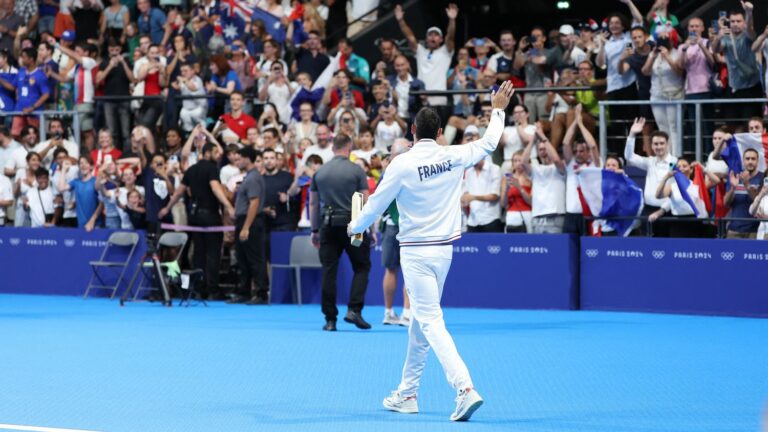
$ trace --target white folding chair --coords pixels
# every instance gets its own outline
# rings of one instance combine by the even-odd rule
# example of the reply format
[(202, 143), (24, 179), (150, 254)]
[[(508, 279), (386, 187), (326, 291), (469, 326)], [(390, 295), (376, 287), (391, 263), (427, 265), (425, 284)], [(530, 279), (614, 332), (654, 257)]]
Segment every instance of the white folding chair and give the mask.
[[(291, 240), (289, 264), (271, 264), (272, 268), (285, 268), (294, 270), (295, 285), (294, 300), (297, 304), (302, 304), (301, 276), (300, 271), (307, 268), (318, 269), (322, 268), (318, 251), (311, 242), (311, 236), (296, 236)], [(272, 291), (270, 286), (270, 292)]]

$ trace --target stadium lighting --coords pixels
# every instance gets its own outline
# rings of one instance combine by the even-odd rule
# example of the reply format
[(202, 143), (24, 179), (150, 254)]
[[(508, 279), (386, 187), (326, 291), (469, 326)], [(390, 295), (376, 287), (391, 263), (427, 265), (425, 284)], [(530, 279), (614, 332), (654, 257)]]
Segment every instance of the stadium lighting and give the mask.
[(570, 2), (565, 0), (561, 0), (556, 3), (556, 6), (558, 10), (565, 10), (570, 8)]

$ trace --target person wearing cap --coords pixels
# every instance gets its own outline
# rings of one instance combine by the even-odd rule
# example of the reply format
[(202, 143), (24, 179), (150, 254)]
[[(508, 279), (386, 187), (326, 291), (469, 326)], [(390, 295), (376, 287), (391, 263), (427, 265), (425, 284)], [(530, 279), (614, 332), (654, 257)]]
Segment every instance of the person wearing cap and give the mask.
[[(447, 90), (446, 76), (455, 50), (455, 42), (456, 20), (459, 10), (455, 4), (451, 3), (445, 10), (449, 20), (445, 38), (441, 29), (437, 27), (430, 27), (427, 31), (425, 45), (419, 44), (414, 33), (405, 20), (403, 7), (399, 5), (395, 7), (395, 16), (402, 32), (408, 40), (409, 48), (416, 53), (418, 73), (418, 78), (425, 83), (426, 90)], [(433, 106), (443, 106), (447, 104), (447, 99), (443, 96), (433, 96), (428, 98), (429, 104)]]
[(470, 59), (470, 65), (480, 71), (484, 71), (489, 61), (488, 54), (492, 48), (496, 54), (500, 49), (493, 41), (486, 37), (482, 38), (470, 38), (463, 47), (473, 50), (476, 56)]
[(561, 62), (559, 66), (561, 68), (566, 66), (575, 68), (579, 63), (587, 58), (586, 54), (582, 49), (578, 47), (578, 36), (576, 36), (574, 28), (568, 24), (564, 24), (559, 29), (559, 45), (554, 49), (561, 51)]

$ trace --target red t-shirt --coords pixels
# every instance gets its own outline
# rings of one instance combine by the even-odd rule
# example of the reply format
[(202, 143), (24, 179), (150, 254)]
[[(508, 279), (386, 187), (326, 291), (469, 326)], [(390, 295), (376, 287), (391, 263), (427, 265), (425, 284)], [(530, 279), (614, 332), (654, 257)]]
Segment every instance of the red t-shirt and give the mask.
[(115, 162), (122, 157), (122, 151), (114, 147), (110, 151), (104, 152), (103, 150), (99, 149), (92, 150), (91, 157), (95, 167), (99, 167), (104, 163), (107, 156), (111, 156), (112, 161)]
[[(330, 99), (330, 108), (332, 109), (336, 107), (341, 101), (341, 89), (336, 90), (331, 92)], [(355, 106), (359, 108), (365, 108), (365, 106), (362, 93), (357, 90), (349, 89), (352, 93), (355, 102)]]
[(247, 131), (249, 128), (257, 126), (257, 122), (254, 118), (242, 112), (238, 118), (235, 118), (229, 113), (221, 115), (220, 120), (226, 124), (228, 128), (238, 135), (241, 140), (245, 140), (247, 137)]

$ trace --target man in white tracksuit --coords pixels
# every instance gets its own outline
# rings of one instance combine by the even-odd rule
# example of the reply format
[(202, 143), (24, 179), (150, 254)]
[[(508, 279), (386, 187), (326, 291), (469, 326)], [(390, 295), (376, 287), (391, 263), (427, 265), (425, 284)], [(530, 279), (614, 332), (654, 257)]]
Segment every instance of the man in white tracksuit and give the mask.
[(411, 303), (412, 318), (409, 330), (409, 344), (401, 384), (383, 403), (386, 408), (403, 413), (418, 413), (418, 407), (416, 399), (421, 375), (425, 366), (429, 348), (433, 348), (449, 382), (458, 391), (456, 411), (449, 418), (454, 421), (468, 420), (483, 401), (473, 386), (468, 370), (458, 353), (452, 338), (446, 329), (440, 304), (443, 286), (451, 264), (453, 248), (451, 243), (461, 237), (460, 199), (464, 171), (486, 157), (496, 149), (504, 128), (504, 112), (514, 92), (511, 82), (504, 82), (492, 97), (493, 112), (490, 123), (482, 139), (458, 146), (440, 146), (434, 141), (442, 132), (440, 118), (434, 110), (425, 107), (417, 114), (412, 130), (417, 141), (410, 151), (395, 158), (388, 167), (386, 175), (357, 218), (351, 221), (348, 227), (350, 235), (364, 232), (395, 198), (400, 216), (400, 231), (397, 237), (401, 246), (401, 263), (405, 283)]

